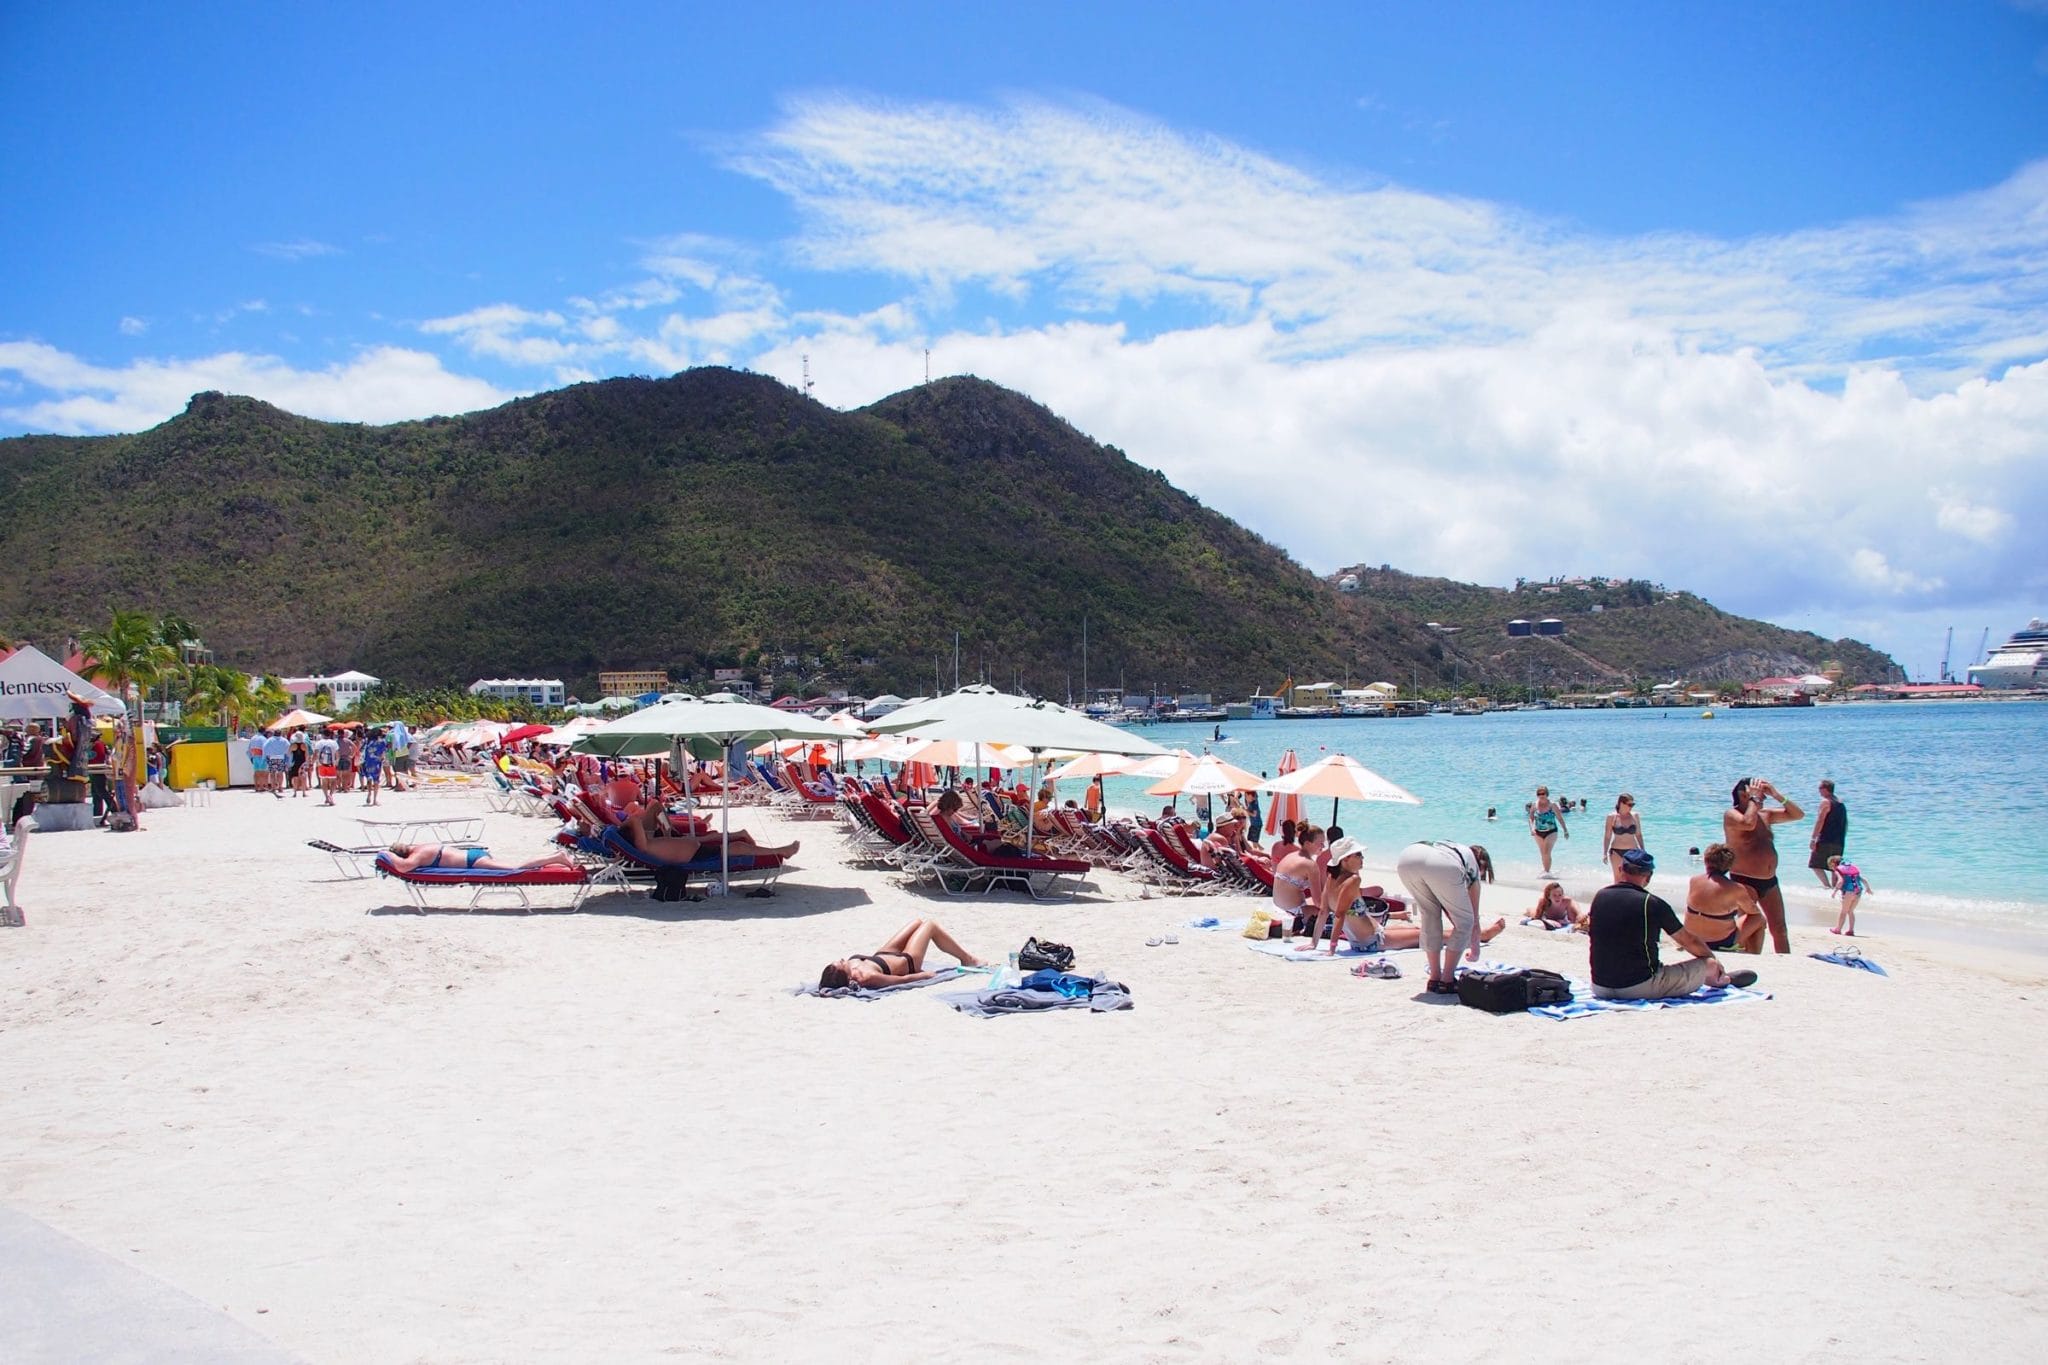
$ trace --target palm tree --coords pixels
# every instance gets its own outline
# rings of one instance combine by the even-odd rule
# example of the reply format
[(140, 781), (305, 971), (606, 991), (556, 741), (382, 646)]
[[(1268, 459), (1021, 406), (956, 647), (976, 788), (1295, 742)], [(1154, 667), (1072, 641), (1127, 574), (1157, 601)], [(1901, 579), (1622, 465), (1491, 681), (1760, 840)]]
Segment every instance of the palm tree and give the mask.
[(192, 670), (184, 703), (189, 717), (218, 720), (232, 730), (239, 730), (242, 714), (253, 706), (249, 678), (237, 669), (213, 665), (200, 665)]
[(176, 652), (161, 642), (154, 622), (142, 612), (116, 610), (104, 631), (88, 634), (80, 640), (81, 651), (93, 662), (95, 674), (114, 684), (112, 691), (125, 703), (129, 701), (131, 685), (150, 687), (176, 660)]
[(257, 715), (266, 717), (266, 724), (288, 711), (293, 703), (291, 695), (276, 675), (265, 674), (251, 691), (250, 704)]
[(174, 681), (181, 685), (181, 690), (189, 691), (192, 679), (191, 666), (186, 659), (184, 646), (187, 641), (196, 641), (197, 631), (189, 620), (176, 613), (165, 613), (157, 618), (156, 633), (158, 641), (172, 651), (172, 661), (163, 675), (164, 694), (162, 700), (163, 708), (167, 710), (172, 694), (172, 685)]

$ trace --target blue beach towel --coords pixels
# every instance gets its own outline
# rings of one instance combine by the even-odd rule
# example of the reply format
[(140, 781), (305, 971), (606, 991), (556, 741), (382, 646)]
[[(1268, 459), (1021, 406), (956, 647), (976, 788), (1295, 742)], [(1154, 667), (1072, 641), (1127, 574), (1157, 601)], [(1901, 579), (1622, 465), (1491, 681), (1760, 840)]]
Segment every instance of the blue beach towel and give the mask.
[(1809, 957), (1824, 962), (1858, 969), (1887, 978), (1889, 973), (1881, 966), (1857, 953), (1839, 952), (1811, 953)]
[(1207, 916), (1186, 921), (1184, 927), (1215, 932), (1242, 932), (1248, 922), (1247, 918), (1224, 919), (1214, 916)]

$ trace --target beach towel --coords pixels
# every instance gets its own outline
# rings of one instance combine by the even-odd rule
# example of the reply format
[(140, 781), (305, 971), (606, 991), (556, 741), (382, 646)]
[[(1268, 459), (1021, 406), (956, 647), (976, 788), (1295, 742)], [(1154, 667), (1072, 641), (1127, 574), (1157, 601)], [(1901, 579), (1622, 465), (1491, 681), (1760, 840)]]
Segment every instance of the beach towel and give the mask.
[(877, 988), (849, 986), (831, 989), (821, 988), (815, 981), (792, 988), (792, 995), (837, 999), (877, 1000), (893, 994), (922, 988), (955, 980), (970, 973), (986, 970), (954, 966), (936, 970), (931, 977)]
[[(1246, 942), (1246, 946), (1254, 952), (1292, 962), (1356, 962), (1362, 959), (1381, 956), (1382, 953), (1362, 953), (1348, 940), (1341, 943), (1334, 955), (1327, 952), (1327, 939), (1319, 943), (1313, 953), (1294, 951), (1300, 940), (1263, 940)], [(1388, 951), (1414, 951), (1410, 950), (1383, 950)]]
[[(1126, 986), (1119, 982), (1062, 974), (1059, 979), (1059, 988), (1030, 988), (1020, 984), (994, 990), (958, 992), (940, 997), (958, 1012), (978, 1018), (1066, 1009), (1084, 1009), (1094, 1012), (1109, 1012), (1132, 1009), (1135, 1005)], [(1086, 986), (1085, 991), (1075, 989), (1076, 983)]]
[(1888, 972), (1881, 966), (1857, 953), (1846, 951), (1839, 951), (1828, 953), (1812, 953), (1808, 955), (1812, 958), (1824, 962), (1858, 969), (1884, 977), (1888, 977)]
[[(1596, 1014), (1744, 1003), (1772, 999), (1770, 992), (1732, 987), (1704, 988), (1688, 996), (1645, 1000), (1606, 999), (1595, 996), (1590, 981), (1572, 977), (1569, 984), (1575, 998), (1569, 1003), (1529, 1007), (1527, 1013), (1558, 1021), (1564, 1021), (1589, 1017)], [(1472, 965), (1478, 969), (1499, 971), (1516, 969), (1510, 964), (1483, 962)]]
[(1214, 916), (1205, 916), (1187, 921), (1183, 927), (1200, 930), (1218, 932), (1241, 933), (1248, 924), (1248, 918), (1225, 919)]

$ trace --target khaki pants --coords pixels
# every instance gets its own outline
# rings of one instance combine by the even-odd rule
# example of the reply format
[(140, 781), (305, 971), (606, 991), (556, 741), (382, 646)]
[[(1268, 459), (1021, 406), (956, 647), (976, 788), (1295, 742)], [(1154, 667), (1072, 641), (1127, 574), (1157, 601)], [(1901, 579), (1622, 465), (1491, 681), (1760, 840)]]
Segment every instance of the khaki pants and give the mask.
[(1611, 988), (1594, 984), (1593, 992), (1596, 997), (1611, 999), (1663, 999), (1690, 995), (1702, 987), (1713, 970), (1715, 962), (1706, 958), (1688, 958), (1685, 962), (1661, 966), (1648, 980), (1629, 987)]

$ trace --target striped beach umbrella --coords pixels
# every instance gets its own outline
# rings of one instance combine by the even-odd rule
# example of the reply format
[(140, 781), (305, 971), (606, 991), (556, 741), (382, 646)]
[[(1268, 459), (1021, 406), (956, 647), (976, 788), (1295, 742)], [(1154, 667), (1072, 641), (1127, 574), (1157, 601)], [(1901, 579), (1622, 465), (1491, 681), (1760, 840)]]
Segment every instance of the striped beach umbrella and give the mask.
[[(1292, 821), (1298, 825), (1304, 818), (1302, 799), (1298, 794), (1275, 795), (1265, 821), (1265, 833), (1270, 836), (1277, 835), (1283, 822)], [(1292, 748), (1283, 753), (1276, 768), (1277, 777), (1284, 778), (1299, 769), (1298, 757)]]

